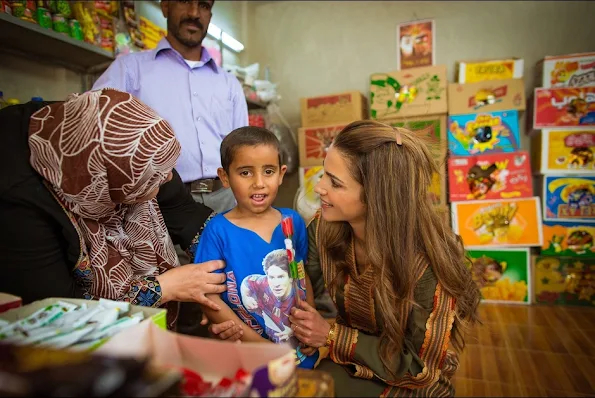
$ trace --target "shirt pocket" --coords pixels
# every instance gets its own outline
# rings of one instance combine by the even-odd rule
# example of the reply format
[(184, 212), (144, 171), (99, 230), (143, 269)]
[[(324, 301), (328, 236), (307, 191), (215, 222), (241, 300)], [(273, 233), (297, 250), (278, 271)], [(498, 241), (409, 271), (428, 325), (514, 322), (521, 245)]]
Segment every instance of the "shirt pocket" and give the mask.
[(225, 137), (227, 135), (232, 131), (233, 127), (233, 103), (230, 99), (220, 97), (222, 96), (214, 95), (213, 94), (211, 102), (211, 114), (215, 123), (216, 128), (218, 133), (221, 137)]

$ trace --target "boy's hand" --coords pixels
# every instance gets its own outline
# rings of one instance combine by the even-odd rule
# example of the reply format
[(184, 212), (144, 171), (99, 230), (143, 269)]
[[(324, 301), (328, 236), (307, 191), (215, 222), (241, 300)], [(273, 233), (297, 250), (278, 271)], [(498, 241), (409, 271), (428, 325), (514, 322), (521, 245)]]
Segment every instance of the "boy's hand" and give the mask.
[(300, 349), (300, 350), (303, 354), (307, 356), (311, 356), (312, 355), (318, 351), (318, 348), (315, 347), (305, 346), (301, 348)]
[[(237, 325), (232, 321), (227, 321), (222, 323), (216, 324), (211, 324), (209, 327), (209, 331), (219, 339), (231, 342), (241, 342), (240, 340), (243, 335), (243, 330), (241, 325)], [(207, 317), (203, 312), (201, 323), (201, 325), (207, 325), (209, 322)]]

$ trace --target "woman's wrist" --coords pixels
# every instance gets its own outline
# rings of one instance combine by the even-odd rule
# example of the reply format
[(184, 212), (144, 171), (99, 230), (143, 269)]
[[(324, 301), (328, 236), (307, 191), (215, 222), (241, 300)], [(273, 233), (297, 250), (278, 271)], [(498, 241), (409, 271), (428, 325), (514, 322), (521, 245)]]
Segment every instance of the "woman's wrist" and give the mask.
[(166, 274), (169, 272), (167, 271), (156, 277), (156, 281), (159, 283), (161, 290), (161, 303), (162, 305), (168, 303), (166, 302), (172, 301), (172, 298), (170, 294), (171, 290), (170, 283), (170, 279)]

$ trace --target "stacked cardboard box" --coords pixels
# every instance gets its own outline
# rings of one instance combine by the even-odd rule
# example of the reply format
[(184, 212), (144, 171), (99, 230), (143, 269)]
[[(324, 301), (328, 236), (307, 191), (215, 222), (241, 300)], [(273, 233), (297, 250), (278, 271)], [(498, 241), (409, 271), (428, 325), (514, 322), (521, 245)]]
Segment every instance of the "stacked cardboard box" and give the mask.
[(302, 126), (298, 131), (298, 141), (300, 161), (299, 175), (300, 181), (300, 190), (298, 194), (296, 206), (301, 214), (307, 219), (314, 213), (319, 205), (319, 198), (313, 193), (313, 188), (322, 172), (322, 167), (326, 152), (336, 134), (342, 130), (345, 126), (354, 121), (366, 119), (368, 113), (367, 100), (359, 91), (350, 91), (342, 93), (332, 94), (323, 96), (306, 98), (301, 98), (301, 121)]
[(395, 127), (404, 127), (423, 137), (433, 153), (441, 169), (440, 173), (435, 175), (430, 190), (436, 204), (442, 207), (446, 207), (446, 176), (445, 165), (447, 152), (446, 139), (447, 85), (446, 66), (422, 67), (387, 73), (376, 73), (371, 76), (370, 87), (370, 118), (378, 120)]
[(448, 106), (450, 115), (448, 121), (448, 146), (450, 155), (448, 165), (449, 198), (451, 205), (454, 231), (460, 235), (473, 263), (474, 274), (482, 292), (482, 298), (487, 301), (529, 304), (531, 300), (530, 247), (542, 245), (542, 234), (540, 204), (538, 198), (533, 196), (530, 154), (520, 150), (519, 112), (525, 111), (525, 101), (522, 59), (512, 58), (503, 60), (475, 61), (460, 61), (457, 66), (458, 83), (448, 84)]
[(535, 302), (575, 305), (595, 305), (595, 205), (592, 201), (595, 197), (595, 52), (545, 58), (537, 64), (537, 78), (527, 130), (531, 136), (533, 166), (538, 175), (537, 179), (543, 203), (543, 229), (544, 241), (540, 255), (533, 258), (535, 280)]

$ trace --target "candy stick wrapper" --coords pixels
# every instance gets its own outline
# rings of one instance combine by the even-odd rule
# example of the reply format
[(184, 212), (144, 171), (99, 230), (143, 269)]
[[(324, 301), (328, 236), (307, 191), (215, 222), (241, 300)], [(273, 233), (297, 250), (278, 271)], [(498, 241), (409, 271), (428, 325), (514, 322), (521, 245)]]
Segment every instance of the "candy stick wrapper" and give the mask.
[(284, 217), (282, 220), (282, 228), (285, 238), (285, 247), (287, 252), (290, 274), (291, 279), (292, 277), (296, 301), (296, 306), (300, 307), (299, 306), (301, 300), (299, 292), (299, 278), (298, 265), (295, 259), (295, 252), (293, 244), (293, 236), (294, 234), (293, 221), (292, 217)]

